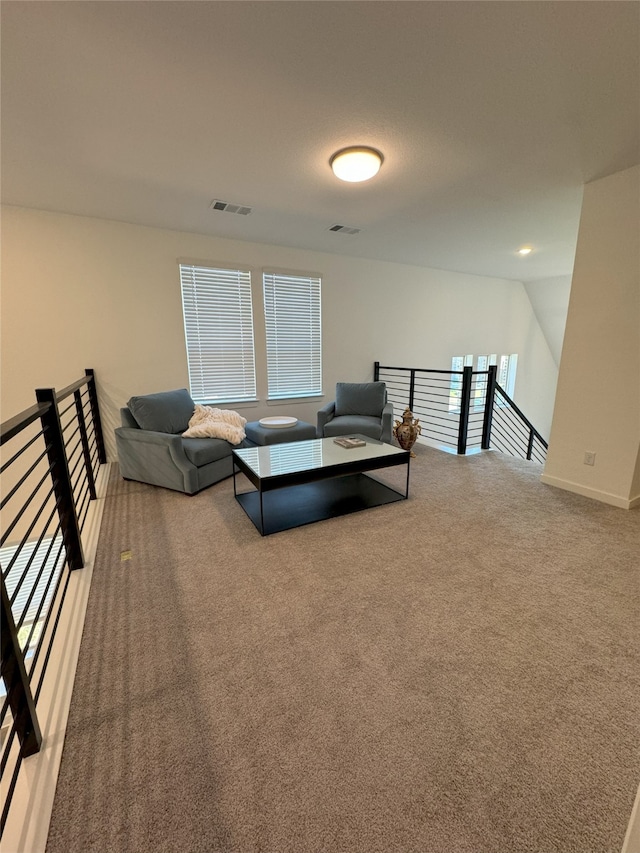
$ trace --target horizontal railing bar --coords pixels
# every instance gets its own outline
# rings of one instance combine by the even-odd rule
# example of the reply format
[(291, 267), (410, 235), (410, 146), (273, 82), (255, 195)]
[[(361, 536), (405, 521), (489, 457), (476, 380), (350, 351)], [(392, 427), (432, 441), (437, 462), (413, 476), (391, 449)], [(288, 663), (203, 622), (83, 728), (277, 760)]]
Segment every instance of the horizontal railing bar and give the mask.
[(437, 414), (434, 412), (430, 413), (428, 416), (424, 413), (414, 411), (413, 413), (420, 421), (420, 423), (423, 428), (428, 427), (430, 423), (437, 423), (442, 426), (449, 428), (457, 433), (458, 429), (457, 430), (458, 425), (456, 419), (452, 418), (448, 413), (441, 413)]
[(413, 369), (416, 373), (439, 374), (444, 374), (463, 375), (462, 371), (441, 370), (417, 368), (407, 368), (392, 366), (379, 366), (380, 371), (386, 370), (393, 371), (409, 372)]
[[(497, 431), (504, 446), (509, 447), (516, 453), (519, 455), (522, 455), (522, 451), (517, 448), (510, 440), (510, 436), (499, 429), (498, 429), (494, 423), (494, 427), (496, 427)], [(498, 444), (497, 440), (495, 443)]]
[[(68, 466), (73, 462), (75, 456), (75, 464), (72, 470), (70, 468), (70, 476), (75, 471), (79, 463), (84, 463), (84, 457), (81, 451), (81, 443), (79, 442), (70, 454), (67, 455), (67, 462)], [(80, 450), (80, 453), (77, 451)]]
[[(430, 429), (432, 430), (428, 430), (425, 437), (429, 437), (432, 435), (439, 436), (437, 437), (444, 436), (449, 436), (450, 434), (449, 433), (445, 433), (438, 430), (436, 430)], [(454, 445), (458, 442), (454, 440), (447, 443)]]
[(513, 421), (514, 414), (512, 417), (505, 413), (501, 413), (501, 417), (496, 418), (495, 423), (501, 423), (505, 428), (510, 430), (514, 435), (522, 440), (525, 445), (528, 441), (528, 431), (517, 421)]
[(47, 412), (51, 406), (50, 402), (42, 404), (37, 404), (9, 419), (0, 425), (0, 446), (4, 445), (7, 441), (19, 434), (20, 432)]
[(80, 523), (81, 531), (86, 519), (91, 502), (91, 496), (89, 491), (87, 487), (84, 493), (81, 506), (78, 513), (83, 515)]
[[(70, 405), (63, 409), (59, 410), (58, 414), (62, 422), (62, 417), (70, 411), (73, 410), (75, 411), (75, 401), (70, 404)], [(68, 426), (72, 421), (71, 417), (67, 423), (62, 425), (64, 431), (64, 427)]]
[[(47, 454), (47, 448), (41, 453), (30, 467), (5, 497), (0, 502), (0, 512), (7, 505), (10, 500), (23, 484)], [(46, 473), (51, 472), (51, 466), (49, 465)]]
[[(31, 503), (40, 488), (51, 472), (51, 468), (49, 468), (38, 484), (28, 497), (22, 507), (18, 510), (16, 515), (11, 523), (6, 529), (0, 540), (0, 547), (4, 546), (9, 537)], [(50, 496), (55, 488), (55, 483), (47, 498)], [(4, 573), (6, 578), (8, 570)]]
[(84, 495), (84, 493), (88, 488), (88, 480), (81, 481), (81, 478), (79, 478), (73, 485), (74, 500), (77, 506), (81, 500)]
[[(438, 369), (416, 368), (397, 367), (393, 366), (387, 367), (380, 366), (379, 371), (380, 375), (384, 371), (397, 371), (402, 373), (406, 372), (411, 373), (412, 370), (416, 376), (416, 378), (418, 374), (437, 375), (463, 376), (463, 371), (448, 369)], [(489, 376), (489, 370), (472, 370), (472, 376)], [(380, 376), (380, 381), (386, 381), (386, 377)]]
[[(433, 377), (424, 378), (418, 377), (414, 383), (414, 387), (423, 388), (435, 388), (440, 390), (444, 388), (450, 388), (452, 384), (452, 381), (450, 377), (445, 378), (438, 376)], [(462, 379), (456, 379), (455, 383), (453, 387), (457, 388), (462, 386)]]
[[(13, 605), (17, 599), (18, 595), (25, 580), (28, 575), (37, 553), (40, 546), (47, 535), (47, 529), (53, 517), (58, 510), (55, 506), (52, 512), (43, 527), (39, 537), (35, 544), (30, 556), (17, 583), (10, 601), (13, 613)], [(18, 629), (21, 625), (30, 604), (31, 598), (40, 579), (39, 574), (23, 610), (21, 618), (18, 620), (14, 611), (14, 620)], [(50, 543), (43, 561), (43, 569), (47, 561), (52, 547)], [(20, 555), (21, 551), (16, 551), (16, 557)], [(6, 570), (8, 575), (10, 570)]]
[(85, 375), (75, 382), (60, 391), (56, 392), (55, 399), (59, 403), (68, 396), (83, 386), (88, 384), (93, 377), (89, 375)]
[[(37, 704), (42, 687), (53, 645), (53, 641), (56, 634), (71, 576), (71, 571), (66, 571), (66, 578), (60, 601), (56, 611), (56, 617), (51, 631), (50, 640), (43, 663), (39, 680), (38, 681), (34, 695), (34, 701)], [(43, 637), (46, 631), (51, 613), (54, 612), (52, 608), (46, 618), (43, 628)], [(61, 572), (59, 576), (59, 583), (65, 573)], [(37, 651), (38, 654), (43, 645), (39, 645)], [(57, 596), (58, 588), (54, 594), (54, 598)]]
[[(4, 473), (26, 450), (40, 438), (44, 438), (46, 428), (44, 428), (39, 431), (24, 445), (8, 460), (0, 467), (0, 474)], [(46, 443), (44, 447), (47, 447)]]
[(500, 433), (504, 435), (508, 435), (514, 439), (518, 438), (517, 434), (510, 430), (509, 429), (509, 425), (499, 419), (495, 419), (493, 424), (493, 428), (497, 429)]
[(84, 468), (78, 478), (73, 484), (74, 499), (77, 505), (82, 498), (84, 494), (84, 492), (89, 490), (88, 481), (86, 477), (82, 481), (82, 474), (85, 473)]
[(500, 417), (508, 421), (512, 424), (516, 424), (523, 432), (529, 433), (529, 428), (519, 420), (517, 414), (511, 408), (497, 404), (494, 404), (494, 416)]
[[(4, 779), (4, 774), (13, 743), (18, 732), (17, 728), (18, 722), (17, 718), (12, 714), (12, 724), (5, 737), (5, 742), (3, 746), (2, 757), (0, 761), (0, 778)], [(22, 752), (19, 746), (18, 751), (17, 761), (19, 765), (22, 760)], [(3, 819), (2, 830), (4, 827), (4, 820), (6, 816), (6, 805), (2, 815)], [(16, 774), (14, 770), (14, 777)]]
[(69, 476), (71, 480), (76, 471), (78, 467), (82, 464), (82, 471), (86, 470), (85, 469), (84, 464), (84, 457), (82, 453), (80, 453), (77, 460), (76, 459), (75, 464), (72, 469), (69, 470)]
[[(23, 623), (25, 617), (28, 612), (30, 605), (50, 556), (55, 541), (55, 537), (58, 533), (60, 529), (59, 523), (55, 533), (51, 537), (47, 551), (42, 561), (42, 565), (30, 592), (19, 620), (14, 618), (16, 622), (16, 629), (19, 630)], [(29, 563), (28, 568), (30, 568), (36, 553), (46, 534), (46, 526), (36, 546), (33, 551)], [(55, 513), (56, 508), (48, 520), (47, 525), (49, 524)], [(24, 575), (20, 582), (23, 583)]]
[[(451, 425), (451, 428), (457, 432), (457, 419), (453, 419), (445, 413), (438, 415), (434, 414), (430, 414), (428, 418), (428, 422), (435, 421), (440, 421)], [(423, 419), (427, 420), (426, 415)], [(414, 415), (416, 414), (414, 411)]]
[(63, 431), (65, 448), (68, 448), (70, 442), (80, 431), (80, 424), (76, 421), (77, 425), (75, 429), (71, 434), (67, 435), (65, 433), (63, 429)]
[(533, 432), (534, 435), (547, 450), (549, 445), (522, 412), (516, 404), (502, 388), (501, 386), (496, 383), (496, 391), (500, 393), (504, 399), (506, 399), (512, 408), (517, 412), (520, 417)]
[[(16, 548), (13, 555), (10, 560), (7, 568), (3, 572), (3, 576), (6, 581), (29, 539), (29, 537), (35, 525), (48, 503), (49, 499), (53, 493), (51, 489), (38, 511), (29, 528)], [(23, 573), (10, 599), (10, 603), (12, 606), (18, 594), (25, 575)], [(54, 504), (53, 510), (54, 514), (57, 510), (57, 504)], [(49, 524), (52, 518), (46, 523)]]
[(432, 399), (430, 398), (450, 400), (451, 396), (448, 392), (440, 393), (440, 389), (435, 389), (437, 390), (433, 390), (427, 394), (424, 391), (419, 394), (415, 394), (414, 396), (417, 396), (421, 399)]
[[(9, 807), (15, 788), (22, 761), (22, 755), (19, 751), (17, 758), (15, 768), (9, 783), (5, 797), (5, 804), (0, 821), (0, 832), (3, 831), (5, 825)], [(15, 737), (16, 733), (16, 723), (15, 718), (11, 731), (7, 738), (6, 751), (3, 752), (2, 759), (0, 763), (0, 775), (4, 778), (4, 772)]]
[[(55, 610), (60, 610), (63, 598), (57, 607), (55, 606), (62, 578), (65, 576), (64, 567), (66, 563), (66, 555), (64, 552), (64, 543), (62, 540), (53, 564), (54, 568), (50, 577), (50, 581), (57, 573), (57, 579), (55, 587), (51, 597), (51, 605), (44, 619), (41, 631), (41, 638), (45, 637), (51, 615)], [(39, 642), (36, 646), (33, 656), (30, 663), (29, 679), (31, 680), (33, 674), (36, 670), (36, 665), (40, 655), (44, 642)], [(39, 621), (40, 615), (44, 601), (43, 597), (37, 616), (37, 620), (34, 620), (34, 624)], [(67, 584), (71, 574), (70, 569), (66, 571)], [(61, 567), (58, 565), (61, 557), (64, 553)], [(37, 704), (37, 695), (34, 698)], [(51, 642), (53, 641), (53, 637), (51, 637)]]
[(505, 417), (503, 418), (497, 417), (494, 422), (494, 426), (501, 426), (505, 431), (509, 431), (513, 438), (519, 440), (526, 446), (528, 442), (528, 434), (521, 432), (518, 428), (514, 429), (513, 425), (509, 419)]
[(3, 701), (1, 710), (0, 715), (0, 725), (3, 725), (7, 712), (9, 708), (9, 697), (8, 693), (6, 693)]
[[(29, 681), (30, 683), (36, 670), (36, 665), (38, 661), (39, 651), (42, 647), (42, 642), (45, 635), (45, 626), (47, 623), (47, 619), (54, 610), (59, 587), (64, 573), (64, 559), (61, 566), (58, 565), (63, 549), (63, 542), (59, 549), (50, 572), (48, 581), (45, 587), (44, 594), (41, 598), (29, 634), (25, 648), (29, 648), (32, 639), (38, 624), (42, 615), (42, 611), (53, 579), (57, 578), (51, 594), (51, 599), (42, 627), (40, 634), (40, 640), (36, 645), (36, 649), (29, 663)], [(66, 575), (70, 575), (69, 570)]]

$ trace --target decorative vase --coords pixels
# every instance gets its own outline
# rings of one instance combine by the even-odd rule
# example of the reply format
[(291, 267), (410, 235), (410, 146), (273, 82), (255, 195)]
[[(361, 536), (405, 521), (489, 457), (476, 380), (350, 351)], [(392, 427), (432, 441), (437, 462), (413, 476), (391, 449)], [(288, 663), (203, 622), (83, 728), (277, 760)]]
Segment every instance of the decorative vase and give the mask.
[(414, 419), (413, 414), (408, 406), (403, 413), (402, 421), (396, 420), (393, 430), (393, 434), (402, 449), (411, 451), (411, 457), (415, 457), (412, 448), (421, 430), (419, 419)]

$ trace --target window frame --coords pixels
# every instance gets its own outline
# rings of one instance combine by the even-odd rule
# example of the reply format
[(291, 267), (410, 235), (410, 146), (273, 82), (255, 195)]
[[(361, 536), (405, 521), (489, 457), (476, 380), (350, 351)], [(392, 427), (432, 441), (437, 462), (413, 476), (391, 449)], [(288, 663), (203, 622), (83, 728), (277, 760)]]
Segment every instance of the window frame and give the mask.
[[(286, 270), (264, 266), (261, 271), (265, 343), (265, 359), (267, 386), (267, 402), (272, 403), (323, 397), (322, 328), (322, 275), (314, 272)], [(283, 299), (281, 293), (289, 290), (290, 300)], [(299, 308), (307, 299), (308, 312)]]
[[(182, 314), (190, 392), (194, 402), (204, 404), (244, 403), (257, 401), (257, 380), (252, 269), (247, 265), (185, 259), (178, 259)], [(233, 337), (228, 337), (229, 326), (225, 324), (225, 336), (220, 336), (218, 344), (211, 350), (206, 350), (215, 342), (220, 326), (234, 319)], [(202, 299), (198, 299), (198, 285), (202, 290)], [(231, 360), (233, 371), (229, 378), (229, 364)], [(190, 273), (193, 279), (187, 282)], [(210, 293), (205, 291), (210, 284)], [(206, 272), (198, 275), (197, 270)]]

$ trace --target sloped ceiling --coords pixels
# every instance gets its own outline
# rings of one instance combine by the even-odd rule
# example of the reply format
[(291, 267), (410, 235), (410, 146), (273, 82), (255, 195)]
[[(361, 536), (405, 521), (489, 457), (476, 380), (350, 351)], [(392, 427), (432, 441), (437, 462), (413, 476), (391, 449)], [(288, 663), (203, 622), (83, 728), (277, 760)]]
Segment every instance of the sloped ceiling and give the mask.
[[(583, 184), (640, 162), (639, 4), (635, 2), (295, 2), (189, 2), (4, 2), (2, 6), (2, 202), (183, 230), (526, 281), (571, 275)], [(360, 186), (340, 183), (327, 165), (333, 151), (350, 144), (372, 145), (385, 153), (379, 176)], [(214, 199), (252, 206), (253, 214), (243, 217), (210, 210)], [(355, 238), (327, 231), (337, 223), (363, 229)], [(525, 243), (535, 249), (525, 260), (515, 253)]]
[(524, 286), (536, 318), (544, 335), (556, 365), (559, 368), (560, 362), (571, 288), (571, 276), (558, 276), (544, 279), (540, 281), (527, 282)]

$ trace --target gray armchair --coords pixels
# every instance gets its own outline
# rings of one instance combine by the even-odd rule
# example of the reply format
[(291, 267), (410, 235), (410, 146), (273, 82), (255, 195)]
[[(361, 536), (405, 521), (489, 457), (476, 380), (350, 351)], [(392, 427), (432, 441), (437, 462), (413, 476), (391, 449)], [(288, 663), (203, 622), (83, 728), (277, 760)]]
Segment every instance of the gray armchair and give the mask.
[(385, 382), (371, 382), (369, 383), (336, 383), (336, 400), (324, 406), (317, 414), (317, 434), (318, 438), (353, 434), (361, 434), (387, 443), (391, 442), (393, 418), (393, 404), (388, 402)]
[(119, 464), (123, 478), (193, 494), (219, 481), (232, 475), (232, 446), (225, 440), (213, 438), (182, 438), (181, 433), (185, 431), (194, 412), (195, 405), (186, 388), (131, 398), (121, 412), (122, 426), (115, 430)]

